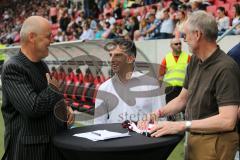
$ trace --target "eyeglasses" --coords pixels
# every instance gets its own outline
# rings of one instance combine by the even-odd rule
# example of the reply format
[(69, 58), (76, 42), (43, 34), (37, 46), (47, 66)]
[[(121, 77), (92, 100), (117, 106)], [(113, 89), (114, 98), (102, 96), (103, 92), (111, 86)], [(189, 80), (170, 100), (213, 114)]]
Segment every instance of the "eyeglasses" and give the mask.
[(181, 42), (177, 43), (172, 43), (175, 45), (181, 45)]

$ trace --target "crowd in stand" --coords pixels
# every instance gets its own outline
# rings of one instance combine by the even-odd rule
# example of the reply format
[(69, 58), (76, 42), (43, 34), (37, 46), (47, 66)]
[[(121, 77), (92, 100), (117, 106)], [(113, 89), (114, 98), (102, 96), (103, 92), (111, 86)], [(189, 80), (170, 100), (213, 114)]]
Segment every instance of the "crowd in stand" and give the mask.
[[(158, 39), (171, 38), (175, 36), (183, 37), (182, 31), (184, 23), (191, 12), (202, 9), (211, 13), (215, 16), (218, 23), (219, 35), (223, 34), (227, 29), (240, 22), (240, 2), (237, 0), (168, 0), (92, 0), (84, 1), (84, 9), (82, 10), (78, 9), (78, 6), (66, 0), (38, 0), (34, 1), (28, 0), (19, 0), (11, 3), (16, 3), (0, 11), (2, 12), (0, 19), (2, 22), (0, 25), (0, 42), (6, 44), (11, 45), (19, 43), (20, 39), (19, 32), (22, 24), (25, 19), (32, 15), (39, 15), (48, 19), (52, 25), (52, 34), (54, 42), (58, 42), (80, 40), (91, 40), (121, 38), (131, 39), (136, 41), (141, 40)], [(229, 34), (240, 34), (240, 24)]]

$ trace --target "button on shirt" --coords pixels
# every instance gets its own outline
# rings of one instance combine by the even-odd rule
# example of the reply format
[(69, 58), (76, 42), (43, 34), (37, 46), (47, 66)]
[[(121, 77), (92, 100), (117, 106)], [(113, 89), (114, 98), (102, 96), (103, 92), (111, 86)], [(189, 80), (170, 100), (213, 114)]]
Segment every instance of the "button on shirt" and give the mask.
[(130, 120), (135, 121), (141, 120), (146, 114), (150, 113), (157, 108), (163, 106), (164, 98), (161, 94), (161, 92), (158, 81), (155, 79), (136, 71), (134, 71), (130, 80), (125, 83), (121, 82), (117, 75), (113, 76), (113, 77), (102, 84), (99, 88), (96, 99), (95, 106), (94, 124), (109, 123), (121, 123), (126, 120)]
[(207, 118), (219, 114), (219, 107), (223, 106), (232, 105), (240, 105), (240, 88), (239, 84), (240, 78), (240, 74), (239, 69), (236, 63), (228, 56), (224, 52), (218, 48), (212, 55), (203, 62), (195, 56), (192, 56), (191, 60), (188, 66), (184, 86), (188, 91), (188, 100), (185, 111), (187, 120), (193, 120)]

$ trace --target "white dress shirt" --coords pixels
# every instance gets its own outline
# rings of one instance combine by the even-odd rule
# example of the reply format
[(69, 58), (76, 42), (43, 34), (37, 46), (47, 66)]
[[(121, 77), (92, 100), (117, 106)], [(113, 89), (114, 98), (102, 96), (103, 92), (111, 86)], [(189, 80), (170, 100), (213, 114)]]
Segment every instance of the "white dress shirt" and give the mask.
[(114, 76), (110, 79), (104, 82), (99, 88), (96, 99), (95, 106), (94, 124), (115, 123), (121, 123), (126, 120), (130, 120), (135, 121), (142, 120), (146, 114), (150, 113), (157, 108), (163, 106), (165, 101), (163, 96), (161, 96), (159, 84), (157, 80), (141, 73), (135, 70), (132, 74), (131, 79), (124, 83), (121, 82), (117, 75)]

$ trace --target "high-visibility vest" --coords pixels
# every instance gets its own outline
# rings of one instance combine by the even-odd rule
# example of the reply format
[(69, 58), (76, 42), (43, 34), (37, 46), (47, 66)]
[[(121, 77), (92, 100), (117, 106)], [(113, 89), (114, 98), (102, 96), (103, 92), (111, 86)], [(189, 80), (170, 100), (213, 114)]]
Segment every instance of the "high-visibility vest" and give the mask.
[(166, 56), (166, 75), (165, 73), (163, 81), (167, 83), (167, 86), (183, 86), (184, 81), (186, 72), (186, 68), (188, 63), (188, 54), (182, 51), (179, 57), (177, 62), (176, 62), (174, 57), (172, 53), (168, 53)]
[[(4, 61), (5, 59), (5, 54), (0, 50), (0, 61)], [(6, 46), (2, 44), (0, 44), (0, 49), (3, 49), (7, 47)]]

